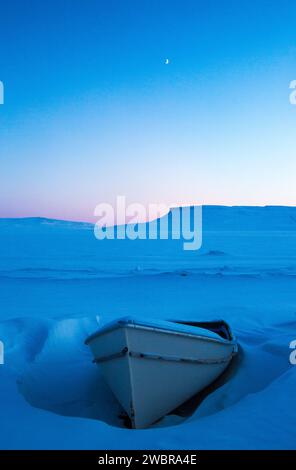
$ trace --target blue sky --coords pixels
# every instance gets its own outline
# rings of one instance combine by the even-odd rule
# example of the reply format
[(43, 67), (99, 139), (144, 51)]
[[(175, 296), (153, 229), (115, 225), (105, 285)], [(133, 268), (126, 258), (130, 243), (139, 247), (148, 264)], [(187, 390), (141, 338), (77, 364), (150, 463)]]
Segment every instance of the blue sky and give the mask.
[(114, 202), (117, 195), (126, 195), (129, 202), (164, 202), (168, 204), (224, 204), (233, 205), (296, 204), (295, 177), (296, 172), (295, 143), (296, 107), (289, 103), (289, 83), (296, 78), (296, 5), (289, 1), (242, 1), (90, 0), (53, 0), (49, 2), (2, 0), (0, 10), (0, 78), (5, 88), (5, 103), (0, 108), (0, 217), (43, 216), (79, 220), (94, 220), (93, 209), (100, 202)]

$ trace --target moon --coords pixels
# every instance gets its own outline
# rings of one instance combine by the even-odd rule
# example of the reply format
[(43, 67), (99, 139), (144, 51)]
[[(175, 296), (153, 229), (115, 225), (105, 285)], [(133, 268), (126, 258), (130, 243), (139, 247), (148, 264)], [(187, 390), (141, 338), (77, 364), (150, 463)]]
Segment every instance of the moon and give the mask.
[(165, 59), (165, 63), (167, 66), (170, 62), (168, 58)]

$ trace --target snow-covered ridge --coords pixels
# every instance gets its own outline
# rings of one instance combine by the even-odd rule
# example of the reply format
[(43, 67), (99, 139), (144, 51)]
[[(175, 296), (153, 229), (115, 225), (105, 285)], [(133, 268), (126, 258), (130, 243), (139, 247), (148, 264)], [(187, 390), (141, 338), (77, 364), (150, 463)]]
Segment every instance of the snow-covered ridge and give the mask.
[[(220, 231), (227, 230), (250, 230), (254, 231), (261, 230), (274, 230), (278, 231), (291, 230), (296, 230), (296, 206), (223, 206), (215, 205), (207, 206), (203, 206), (203, 216), (204, 230), (216, 230)], [(7, 227), (21, 227), (66, 228), (86, 229), (93, 230), (93, 224), (88, 222), (78, 222), (69, 220), (53, 219), (42, 217), (25, 217), (21, 218), (0, 218), (0, 229)], [(177, 210), (182, 210), (182, 207), (171, 209), (169, 213), (162, 218), (171, 218), (173, 212)], [(191, 206), (192, 211), (195, 206)]]

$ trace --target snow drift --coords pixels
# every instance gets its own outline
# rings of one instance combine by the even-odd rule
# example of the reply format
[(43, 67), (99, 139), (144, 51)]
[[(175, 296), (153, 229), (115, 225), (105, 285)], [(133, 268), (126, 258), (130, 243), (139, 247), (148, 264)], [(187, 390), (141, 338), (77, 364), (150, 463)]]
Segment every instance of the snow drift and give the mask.
[[(229, 449), (248, 448), (263, 449), (296, 448), (294, 393), (296, 384), (296, 368), (289, 362), (290, 342), (296, 338), (296, 302), (295, 298), (296, 248), (296, 208), (283, 207), (248, 208), (205, 207), (204, 212), (204, 240), (202, 249), (197, 252), (184, 252), (176, 241), (154, 240), (108, 240), (101, 242), (94, 239), (92, 225), (42, 219), (0, 219), (0, 337), (5, 349), (5, 364), (0, 366), (0, 447), (4, 449), (23, 448), (83, 449), (140, 448)], [(100, 325), (125, 314), (164, 319), (207, 320), (221, 317), (231, 324), (240, 345), (239, 362), (228, 380), (205, 398), (188, 419), (177, 416), (167, 416), (158, 425), (144, 431), (126, 430), (119, 417), (121, 410), (94, 365), (84, 339)]]

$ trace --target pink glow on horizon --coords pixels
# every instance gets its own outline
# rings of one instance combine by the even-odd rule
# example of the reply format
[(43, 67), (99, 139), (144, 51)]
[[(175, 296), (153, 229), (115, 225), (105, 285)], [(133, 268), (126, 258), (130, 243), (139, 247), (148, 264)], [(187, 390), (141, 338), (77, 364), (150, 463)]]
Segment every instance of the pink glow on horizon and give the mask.
[[(91, 207), (86, 206), (75, 210), (61, 207), (57, 209), (53, 207), (49, 209), (40, 208), (36, 208), (29, 210), (27, 208), (19, 209), (7, 208), (0, 211), (0, 218), (18, 218), (37, 217), (61, 220), (83, 222), (96, 223), (99, 218), (93, 214), (95, 206)], [(172, 207), (199, 205), (243, 206), (296, 206), (296, 199), (294, 203), (285, 200), (279, 201), (268, 201), (264, 200), (256, 202), (252, 200), (238, 200), (236, 201), (225, 199), (218, 200), (214, 198), (211, 198), (202, 202), (198, 201), (184, 201), (177, 203), (176, 202), (166, 205)], [(149, 217), (145, 218), (139, 218), (138, 222), (144, 222), (149, 220)], [(147, 207), (149, 204), (143, 204)], [(115, 208), (115, 215), (116, 213), (116, 206)]]

